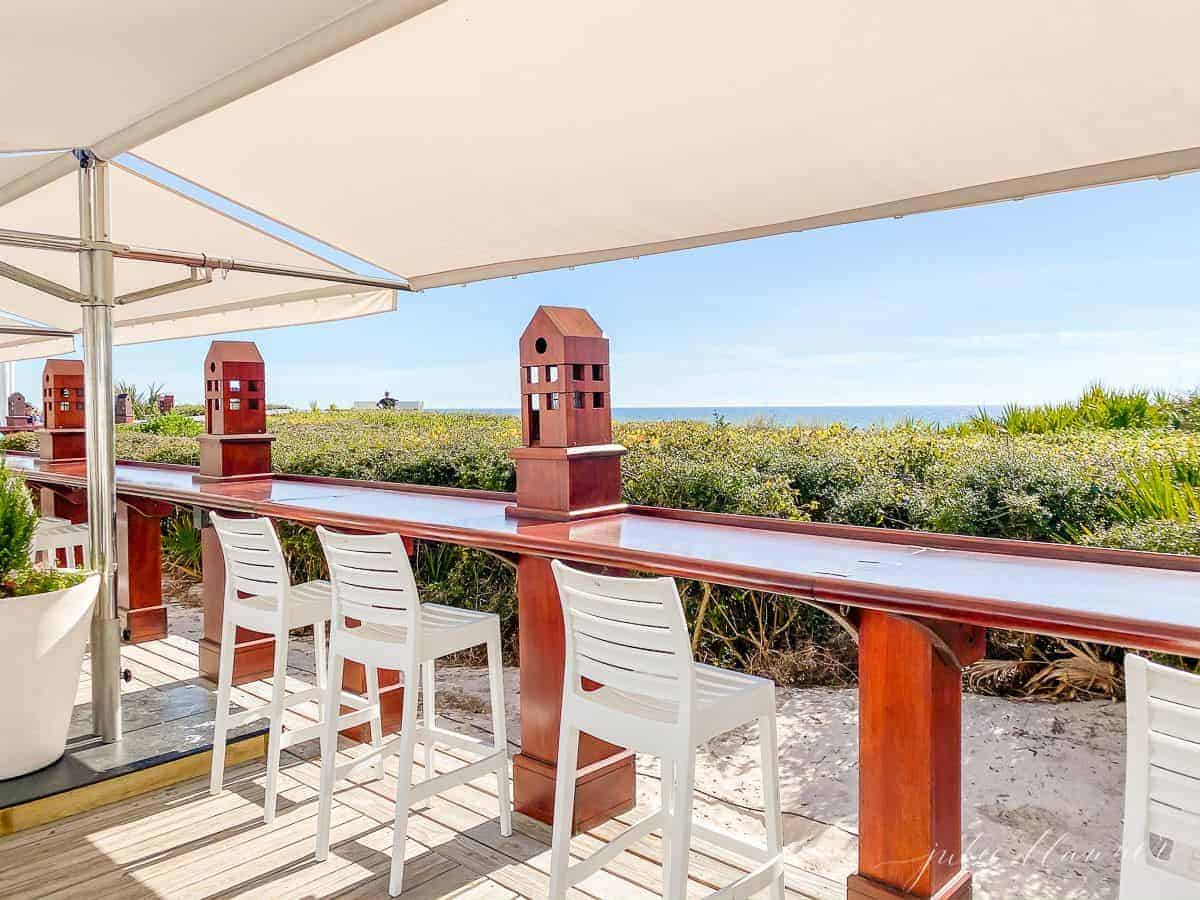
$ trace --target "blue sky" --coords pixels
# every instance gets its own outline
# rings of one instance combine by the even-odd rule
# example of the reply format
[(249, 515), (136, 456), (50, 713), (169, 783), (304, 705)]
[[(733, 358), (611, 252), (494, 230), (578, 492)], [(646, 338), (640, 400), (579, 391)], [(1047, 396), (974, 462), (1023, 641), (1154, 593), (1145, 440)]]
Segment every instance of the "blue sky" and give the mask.
[[(374, 399), (383, 391), (443, 407), (515, 407), (516, 339), (538, 303), (588, 307), (612, 341), (614, 406), (813, 405), (1043, 402), (1068, 398), (1091, 381), (1186, 389), (1200, 385), (1200, 306), (1194, 299), (1200, 279), (1200, 175), (1178, 177), (936, 214), (862, 224), (401, 296), (398, 312), (361, 320), (237, 335), (258, 341), (267, 362), (270, 398), (300, 406)], [(117, 380), (162, 383), (182, 401), (199, 399), (207, 338), (116, 349)], [(18, 363), (18, 389), (32, 391), (41, 364)], [(319, 223), (301, 223), (319, 235)]]

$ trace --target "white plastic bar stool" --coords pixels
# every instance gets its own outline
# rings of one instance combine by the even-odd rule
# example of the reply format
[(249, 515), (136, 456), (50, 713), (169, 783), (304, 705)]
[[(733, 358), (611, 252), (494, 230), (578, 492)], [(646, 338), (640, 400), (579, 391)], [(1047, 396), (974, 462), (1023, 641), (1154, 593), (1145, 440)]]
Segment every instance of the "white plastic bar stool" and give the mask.
[[(280, 542), (269, 518), (228, 518), (212, 512), (211, 521), (218, 536), (225, 563), (225, 590), (210, 790), (213, 795), (222, 791), (227, 729), (265, 717), (270, 719), (267, 758), (267, 779), (264, 815), (269, 824), (275, 817), (280, 755), (283, 748), (322, 736), (321, 722), (305, 728), (283, 732), (284, 709), (311, 700), (326, 703), (326, 675), (325, 632), (332, 605), (329, 581), (314, 581), (292, 586)], [(229, 712), (233, 672), (235, 634), (238, 626), (274, 637), (271, 702), (234, 713)], [(292, 630), (312, 626), (316, 661), (317, 687), (287, 696), (285, 689), (289, 637)]]
[(1152, 663), (1131, 653), (1125, 657), (1127, 708), (1127, 746), (1125, 803), (1120, 900), (1181, 900), (1200, 897), (1200, 677)]
[[(772, 900), (783, 899), (782, 826), (779, 794), (774, 682), (694, 662), (679, 594), (672, 578), (615, 578), (578, 571), (555, 560), (552, 565), (562, 605), (565, 630), (565, 665), (551, 860), (551, 899), (564, 898), (569, 886), (596, 872), (625, 848), (661, 827), (664, 841), (664, 897), (680, 900), (686, 896), (690, 842), (693, 834), (758, 864), (754, 870), (710, 897), (741, 900), (769, 888)], [(570, 845), (579, 737), (581, 731), (639, 752), (659, 756), (662, 762), (661, 809), (632, 825), (591, 856), (571, 866)], [(723, 733), (753, 722), (759, 723), (766, 832), (765, 846), (691, 821), (696, 747)], [(582, 678), (598, 681), (604, 687), (584, 691)]]
[[(489, 772), (496, 773), (501, 835), (512, 834), (499, 617), (493, 614), (420, 602), (409, 559), (400, 534), (354, 535), (337, 533), (318, 526), (333, 585), (334, 611), (330, 641), (329, 696), (324, 709), (336, 711), (334, 686), (341, 682), (344, 659), (362, 662), (368, 674), (368, 708), (326, 718), (322, 747), (319, 818), (316, 856), (319, 861), (328, 857), (334, 784), (369, 765), (382, 778), (384, 758), (393, 754), (400, 756), (389, 893), (397, 897), (402, 889), (407, 821), (410, 807), (452, 786), (469, 782)], [(436, 727), (433, 669), (437, 658), (484, 644), (487, 650), (494, 742), (490, 743)], [(386, 743), (382, 743), (377, 669), (398, 669), (403, 675), (404, 694), (400, 735)], [(371, 724), (373, 750), (352, 762), (336, 766), (337, 732), (367, 722)], [(435, 775), (433, 763), (436, 743), (482, 756), (448, 773)], [(415, 744), (423, 743), (424, 781), (411, 784)], [(422, 721), (417, 724), (418, 683), (424, 696)], [(359, 619), (359, 627), (346, 627), (345, 618)]]
[[(51, 568), (76, 569), (78, 562), (87, 567), (90, 557), (90, 540), (88, 524), (71, 524), (69, 520), (57, 517), (40, 517), (36, 523), (30, 546), (30, 561)], [(65, 562), (62, 567), (58, 562), (60, 551)]]

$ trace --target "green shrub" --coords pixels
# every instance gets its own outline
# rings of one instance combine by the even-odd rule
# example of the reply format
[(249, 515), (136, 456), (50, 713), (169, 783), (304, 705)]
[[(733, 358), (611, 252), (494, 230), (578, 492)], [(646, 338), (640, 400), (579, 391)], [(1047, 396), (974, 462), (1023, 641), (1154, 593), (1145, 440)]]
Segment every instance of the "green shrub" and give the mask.
[(0, 469), (0, 576), (6, 577), (10, 574), (28, 568), (30, 546), (38, 515), (34, 509), (31, 495), (23, 479), (18, 473), (5, 469)]
[(14, 471), (0, 468), (0, 596), (21, 596), (58, 590), (80, 582), (85, 575), (79, 571), (35, 570), (30, 565), (30, 547), (38, 516), (34, 508), (30, 492), (22, 476)]
[(174, 412), (165, 414), (154, 414), (137, 423), (121, 427), (121, 429), (142, 433), (171, 436), (195, 437), (204, 432), (204, 426), (192, 418)]
[(1185, 521), (1161, 521), (1151, 520), (1128, 523), (1119, 523), (1081, 536), (1079, 542), (1085, 545), (1092, 546), (1186, 555), (1200, 555), (1200, 519), (1195, 518)]
[(31, 452), (37, 451), (39, 446), (39, 438), (35, 432), (16, 432), (0, 437), (0, 449), (7, 450), (15, 450)]

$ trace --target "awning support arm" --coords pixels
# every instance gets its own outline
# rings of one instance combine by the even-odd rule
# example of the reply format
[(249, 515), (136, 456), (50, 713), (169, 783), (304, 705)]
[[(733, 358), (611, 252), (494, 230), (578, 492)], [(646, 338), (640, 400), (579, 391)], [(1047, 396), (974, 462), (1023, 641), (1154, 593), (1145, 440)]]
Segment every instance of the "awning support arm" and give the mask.
[(57, 329), (35, 326), (10, 325), (0, 324), (0, 334), (14, 335), (45, 338), (73, 338), (75, 333), (69, 330)]
[(205, 253), (143, 247), (120, 244), (105, 240), (82, 239), (59, 235), (0, 229), (0, 245), (78, 253), (101, 251), (109, 253), (115, 258), (180, 265), (191, 268), (295, 277), (358, 286), (404, 291), (410, 291), (411, 287), (407, 279), (400, 277), (385, 277), (362, 275), (353, 272), (317, 269), (210, 255)]
[(212, 283), (212, 272), (208, 269), (200, 270), (192, 268), (188, 277), (174, 281), (119, 295), (114, 300), (115, 305), (123, 305)]
[(26, 285), (40, 291), (73, 303), (83, 303), (86, 299), (82, 293), (52, 280), (28, 271), (12, 264), (0, 261), (0, 276)]

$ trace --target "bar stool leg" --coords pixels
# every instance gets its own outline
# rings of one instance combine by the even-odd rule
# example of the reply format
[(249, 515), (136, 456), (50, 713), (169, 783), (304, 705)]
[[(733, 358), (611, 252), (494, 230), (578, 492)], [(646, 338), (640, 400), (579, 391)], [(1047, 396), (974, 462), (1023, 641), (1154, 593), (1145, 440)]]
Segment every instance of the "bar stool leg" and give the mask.
[(315, 665), (317, 686), (321, 691), (320, 697), (318, 701), (319, 715), (319, 721), (325, 721), (327, 710), (325, 704), (326, 700), (327, 668), (326, 630), (324, 622), (315, 622), (313, 626)]
[(236, 627), (230, 618), (226, 617), (223, 623), (219, 661), (217, 701), (214, 730), (210, 784), (210, 794), (216, 795), (222, 790), (226, 754), (228, 721), (234, 658), (234, 644)]
[(323, 720), (324, 728), (321, 741), (321, 760), (316, 858), (320, 862), (326, 859), (329, 850), (332, 802), (335, 783), (338, 742), (338, 716), (340, 712), (340, 687), (342, 683), (343, 657), (339, 654), (331, 653), (328, 685), (326, 689), (326, 702), (327, 718)]
[(670, 824), (670, 849), (664, 874), (664, 896), (670, 900), (685, 900), (688, 876), (695, 756), (695, 748), (689, 746), (683, 757), (674, 764), (675, 773), (672, 803), (672, 818)]
[(504, 697), (505, 693), (503, 666), (498, 628), (497, 634), (487, 642), (487, 651), (494, 745), (502, 754), (497, 771), (497, 793), (499, 804), (499, 815), (501, 836), (511, 836), (512, 830), (510, 787), (508, 769), (506, 720)]
[(660, 810), (668, 815), (667, 823), (664, 827), (662, 833), (662, 857), (664, 861), (664, 884), (667, 877), (665, 870), (669, 863), (672, 844), (672, 836), (673, 822), (669, 817), (672, 813), (673, 806), (675, 775), (675, 764), (673, 760), (667, 757), (661, 757), (660, 762), (661, 779), (660, 784)]
[(393, 897), (399, 896), (402, 890), (405, 855), (406, 831), (410, 808), (410, 799), (413, 771), (418, 694), (416, 688), (419, 664), (414, 662), (404, 673), (405, 686), (401, 727), (402, 742), (399, 757), (399, 769), (397, 786), (391, 869), (389, 883), (389, 894)]
[(282, 736), (282, 725), (286, 694), (285, 687), (289, 633), (285, 631), (275, 637), (272, 698), (270, 709), (270, 719), (265, 807), (265, 821), (269, 826), (275, 818)]
[(561, 900), (566, 897), (567, 883), (567, 871), (570, 864), (570, 847), (575, 795), (575, 782), (578, 754), (579, 730), (573, 727), (564, 719), (560, 727), (559, 750), (557, 764), (552, 835), (550, 900)]
[[(764, 810), (768, 853), (772, 856), (778, 855), (782, 850), (782, 818), (779, 781), (778, 745), (775, 713), (768, 714), (759, 718), (760, 741), (761, 745)], [(782, 874), (770, 887), (770, 900), (784, 900), (784, 887)]]
[[(374, 749), (382, 745), (382, 732), (381, 701), (378, 674), (378, 670), (373, 666), (364, 664), (364, 672), (366, 683), (368, 704), (374, 710), (374, 714), (370, 721), (371, 744)], [(382, 755), (375, 764), (375, 777), (379, 780), (384, 779), (385, 769), (384, 760)]]
[[(436, 660), (428, 660), (421, 663), (422, 695), (423, 706), (422, 717), (426, 729), (434, 729), (436, 722), (435, 676)], [(427, 781), (436, 776), (435, 760), (436, 750), (436, 743), (432, 734), (428, 734), (425, 742), (423, 758), (423, 780)], [(428, 806), (429, 800), (423, 805)]]

